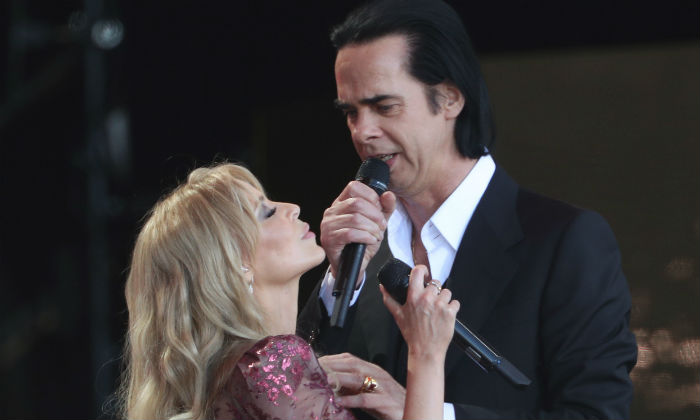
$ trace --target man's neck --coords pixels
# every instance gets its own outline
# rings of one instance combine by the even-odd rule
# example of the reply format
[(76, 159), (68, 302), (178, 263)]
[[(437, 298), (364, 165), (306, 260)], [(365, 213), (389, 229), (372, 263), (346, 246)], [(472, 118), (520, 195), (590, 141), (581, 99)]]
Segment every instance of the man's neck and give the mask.
[(424, 225), (438, 209), (442, 204), (455, 190), (471, 171), (479, 159), (463, 158), (455, 162), (445, 163), (444, 167), (449, 168), (446, 173), (435, 178), (437, 181), (433, 183), (430, 187), (417, 194), (407, 197), (398, 197), (405, 209), (412, 223), (414, 233), (418, 235)]

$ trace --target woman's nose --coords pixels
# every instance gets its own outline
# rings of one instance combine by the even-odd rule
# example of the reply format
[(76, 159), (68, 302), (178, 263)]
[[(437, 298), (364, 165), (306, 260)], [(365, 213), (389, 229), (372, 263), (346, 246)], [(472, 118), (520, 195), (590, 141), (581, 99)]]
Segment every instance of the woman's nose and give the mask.
[(293, 219), (297, 219), (299, 217), (300, 213), (300, 206), (296, 204), (292, 203), (286, 203), (290, 217)]

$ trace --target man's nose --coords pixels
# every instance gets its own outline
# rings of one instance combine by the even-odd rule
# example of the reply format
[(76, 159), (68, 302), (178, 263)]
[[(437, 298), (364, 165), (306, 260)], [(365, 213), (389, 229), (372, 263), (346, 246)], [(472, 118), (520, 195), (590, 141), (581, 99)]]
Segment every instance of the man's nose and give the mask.
[(377, 116), (367, 111), (359, 111), (352, 127), (352, 137), (354, 141), (362, 143), (370, 141), (382, 135)]

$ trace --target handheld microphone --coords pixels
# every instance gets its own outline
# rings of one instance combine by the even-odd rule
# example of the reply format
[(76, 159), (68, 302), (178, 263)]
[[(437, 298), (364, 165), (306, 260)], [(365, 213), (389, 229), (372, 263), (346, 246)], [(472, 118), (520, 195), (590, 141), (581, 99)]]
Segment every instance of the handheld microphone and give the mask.
[[(457, 319), (455, 325), (455, 331), (452, 341), (486, 372), (496, 370), (513, 385), (517, 387), (527, 387), (532, 381), (505, 358), (501, 356), (466, 326)], [(378, 275), (379, 281), (391, 296), (401, 304), (405, 304), (411, 268), (400, 260), (393, 258), (383, 265)]]
[[(343, 328), (351, 299), (367, 245), (363, 243), (351, 243), (346, 245), (341, 253), (341, 258), (333, 292), (336, 299), (330, 321), (330, 326)], [(387, 164), (379, 158), (369, 158), (362, 163), (356, 175), (355, 179), (369, 186), (379, 195), (385, 192), (388, 188), (390, 170)]]

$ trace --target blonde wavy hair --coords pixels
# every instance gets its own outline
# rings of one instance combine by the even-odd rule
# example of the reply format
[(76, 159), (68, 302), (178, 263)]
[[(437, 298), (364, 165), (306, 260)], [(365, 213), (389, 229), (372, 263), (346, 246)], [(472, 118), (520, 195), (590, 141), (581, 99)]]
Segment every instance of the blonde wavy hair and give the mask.
[(136, 241), (125, 292), (129, 315), (129, 327), (124, 351), (126, 363), (119, 393), (121, 416), (135, 419), (196, 419), (211, 418), (210, 406), (216, 393), (226, 380), (226, 369), (254, 342), (268, 335), (261, 307), (250, 293), (242, 268), (254, 255), (259, 229), (254, 203), (243, 188), (245, 183), (263, 192), (260, 183), (247, 169), (227, 162), (210, 168), (200, 168), (192, 171), (185, 183), (160, 200), (151, 211)]

